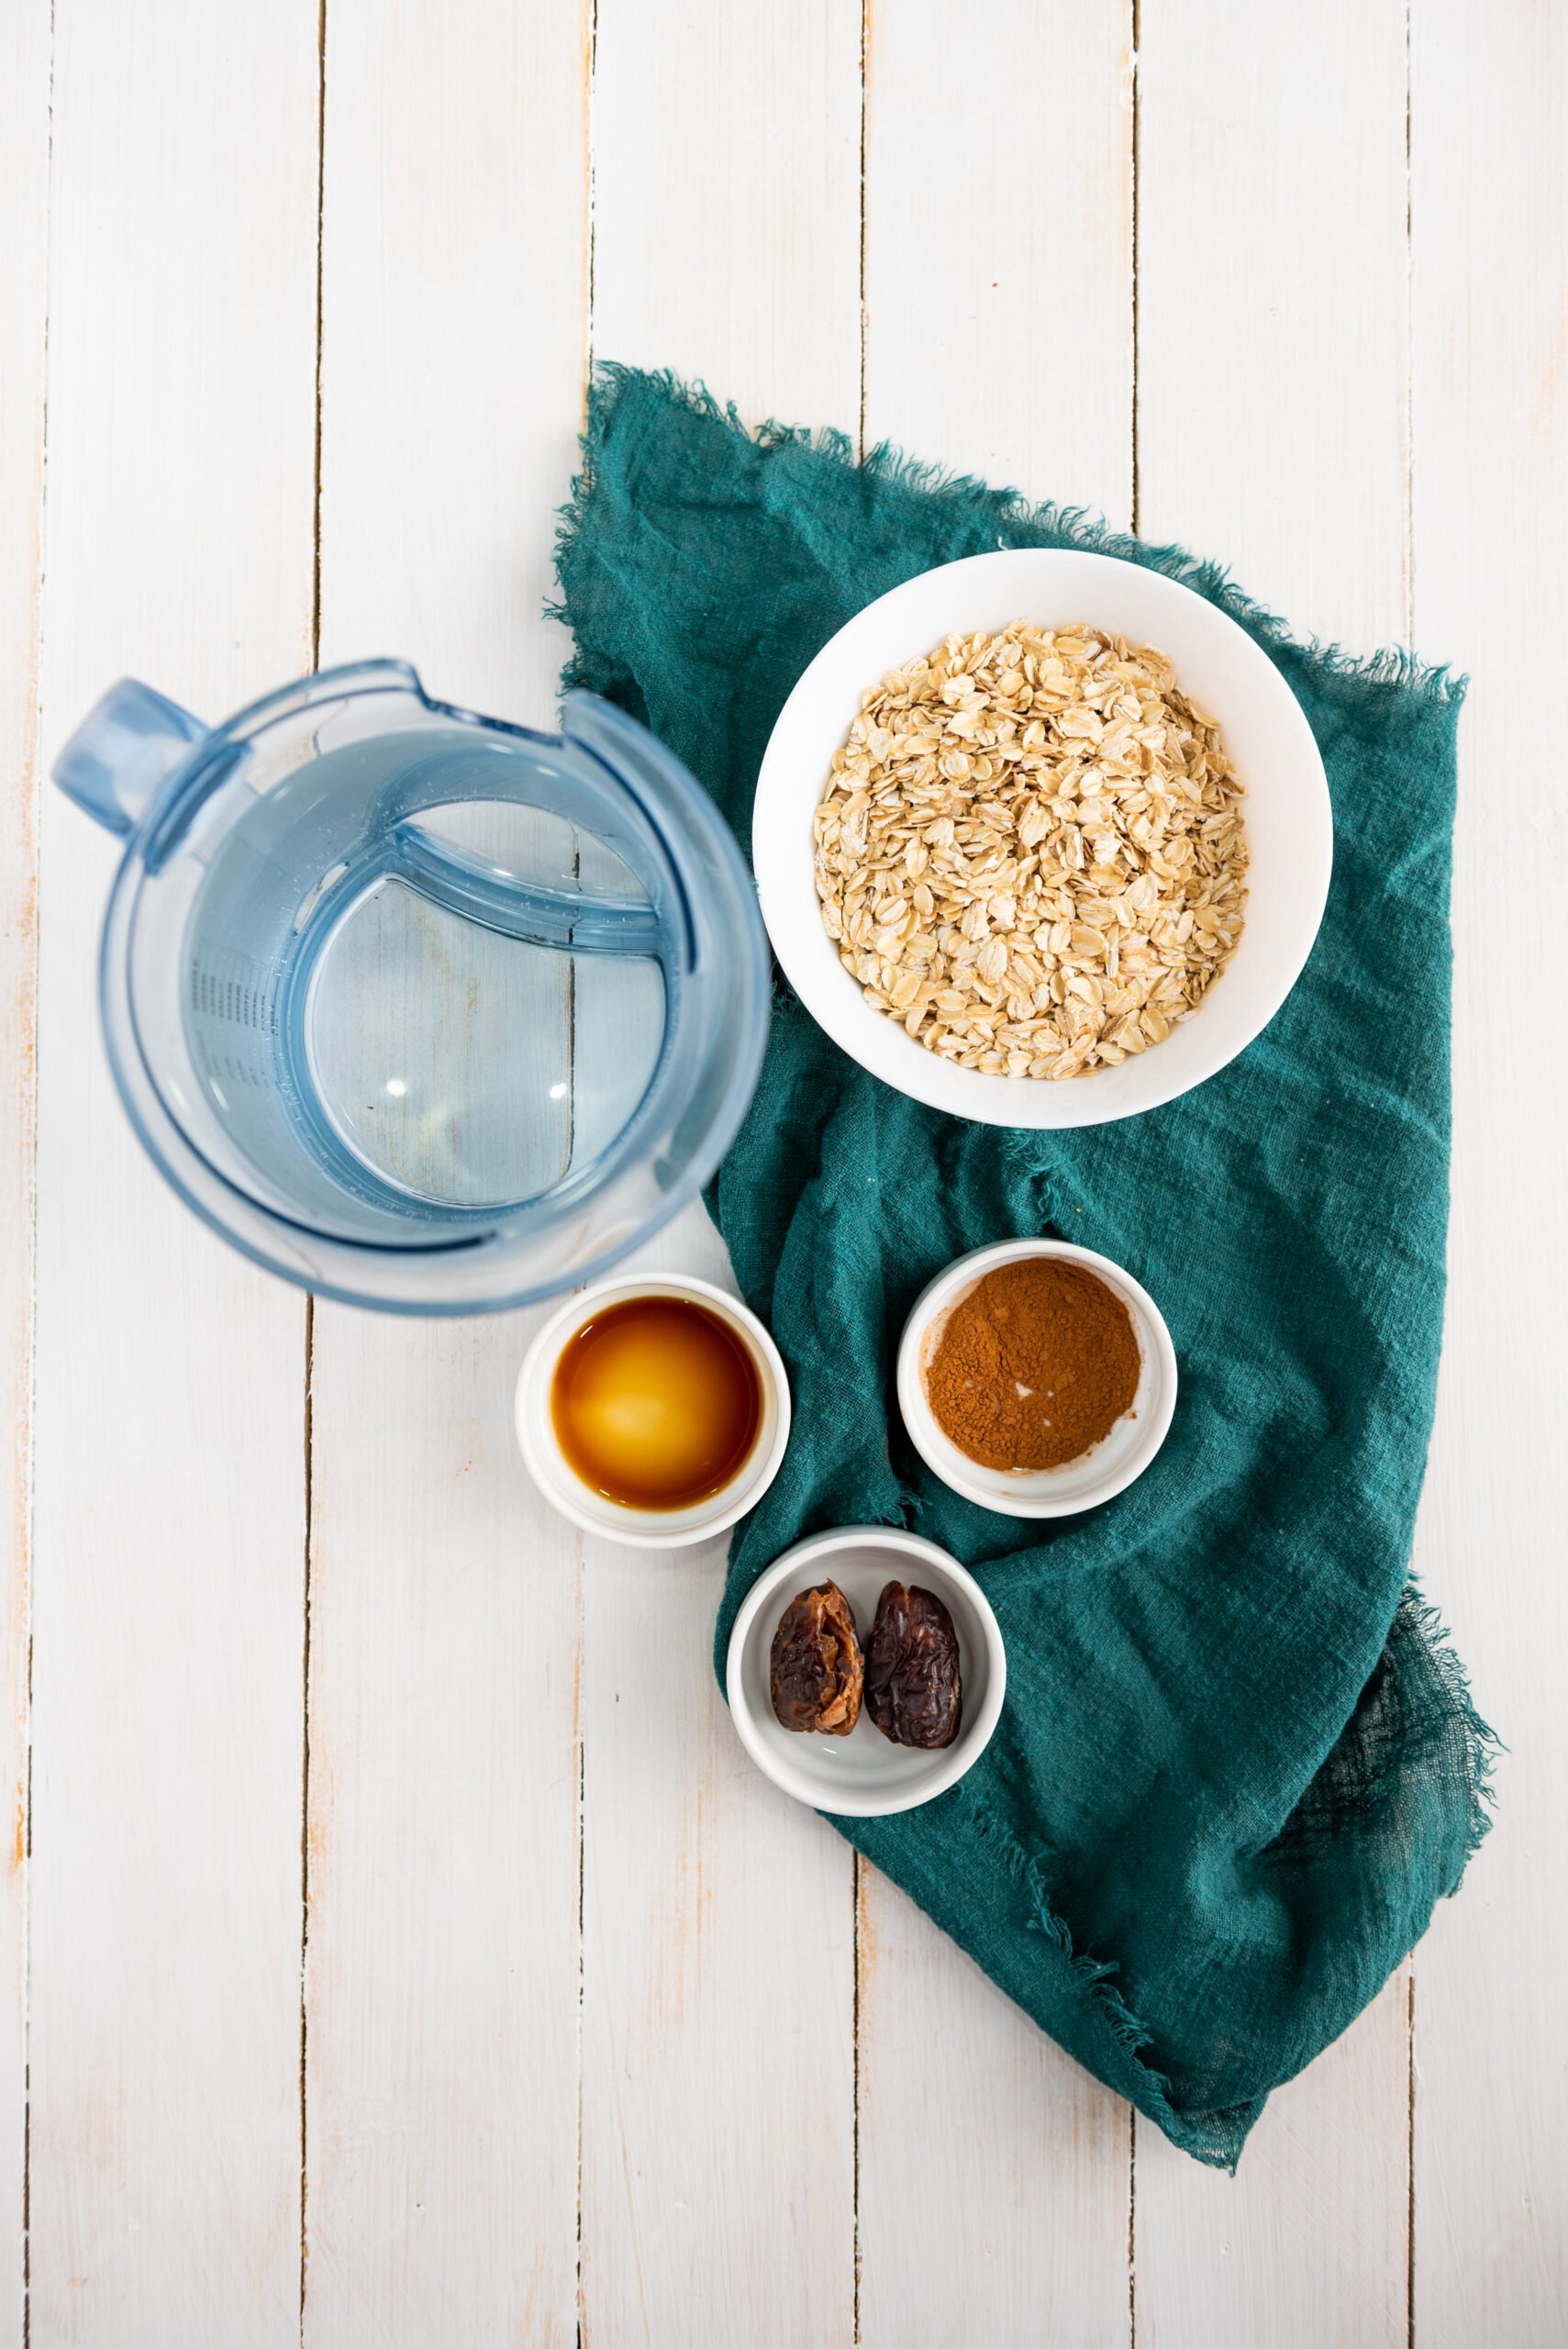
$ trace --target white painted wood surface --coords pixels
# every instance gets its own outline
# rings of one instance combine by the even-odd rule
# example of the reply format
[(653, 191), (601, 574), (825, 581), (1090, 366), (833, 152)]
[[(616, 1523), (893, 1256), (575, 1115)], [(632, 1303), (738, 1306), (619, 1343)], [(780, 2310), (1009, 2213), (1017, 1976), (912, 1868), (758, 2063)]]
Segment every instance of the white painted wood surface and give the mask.
[[(15, 1), (0, 26), (0, 1367), (13, 1415), (0, 1471), (0, 1773), (24, 1809), (0, 1898), (0, 2344), (331, 2344), (954, 2343), (1545, 2349), (1567, 2334), (1562, 1653), (1561, 1113), (1496, 935), (1524, 936), (1550, 1001), (1568, 850), (1525, 674), (1552, 677), (1568, 533), (1562, 19), (1520, 0), (1245, 8), (1239, 0), (1141, 0), (1137, 76), (1131, 7), (996, 0), (960, 23), (930, 0), (725, 7), (717, 0), (326, 0)], [(51, 794), (32, 833), (37, 771), (105, 682), (130, 669), (214, 716), (321, 658), (405, 652), (436, 690), (515, 718), (547, 717), (563, 640), (538, 616), (591, 351), (700, 374), (748, 413), (833, 423), (1215, 551), (1298, 626), (1362, 649), (1401, 635), (1472, 670), (1456, 889), (1455, 1208), (1441, 1419), (1417, 1559), (1513, 1753), (1499, 1772), (1500, 1823), (1463, 1894), (1359, 2025), (1269, 2108), (1233, 2184), (1185, 2163), (1042, 2039), (910, 1905), (745, 1765), (707, 1667), (721, 1546), (661, 1564), (576, 1538), (533, 1498), (510, 1447), (510, 1384), (531, 1317), (417, 1328), (318, 1308), (244, 1268), (178, 1208), (137, 1152), (101, 1065), (91, 965), (112, 850)], [(657, 1252), (723, 1276), (722, 1251), (695, 1214)], [(1498, 1242), (1526, 1230), (1537, 1252), (1520, 1279)]]
[[(29, 2337), (33, 2343), (271, 2344), (298, 2329), (300, 2180), (299, 2001), (304, 1512), (304, 1305), (198, 1228), (141, 1156), (112, 1091), (95, 1030), (95, 936), (115, 858), (110, 841), (51, 791), (41, 807), (33, 1539), (33, 1626), (29, 1999)], [(60, 0), (54, 22), (41, 722), (49, 751), (116, 674), (128, 670), (216, 718), (310, 660), (316, 193), (314, 0), (253, 0), (216, 12), (195, 1), (144, 12)]]
[(34, 1260), (33, 1241), (36, 1060), (38, 668), (40, 634), (50, 61), (48, 17), (34, 10), (8, 12), (0, 22), (0, 83), (9, 95), (5, 135), (0, 138), (0, 215), (9, 225), (0, 243), (0, 739), (5, 745), (0, 796), (0, 1388), (6, 1422), (0, 1442), (0, 1786), (4, 1787), (4, 1863), (0, 1869), (0, 2344), (17, 2349), (25, 2326), (27, 1836), (28, 1806), (29, 1561)]
[[(940, 0), (877, 15), (866, 89), (865, 434), (1068, 503), (1088, 503), (1122, 528), (1132, 522), (1132, 106), (1130, 28), (1120, 11), (1027, 0), (995, 9), (988, 39), (955, 42)], [(1129, 2327), (1131, 2135), (1129, 2109), (1069, 2060), (893, 1887), (866, 1865), (861, 1868), (859, 2124), (862, 2332), (872, 2349), (928, 2338), (934, 2313), (954, 2349), (1118, 2342)], [(916, 2244), (944, 2246), (935, 2289), (932, 2261), (913, 2255)], [(1062, 318), (1077, 320), (1063, 366)], [(1057, 290), (1043, 306), (1036, 291), (1048, 274)]]
[[(621, 2343), (742, 2341), (767, 2349), (849, 2337), (854, 2281), (854, 2037), (852, 1865), (848, 1847), (747, 1766), (711, 1674), (711, 1633), (723, 1578), (724, 1543), (707, 1542), (674, 1563), (589, 1539), (584, 1573), (584, 1778), (583, 2304), (584, 2340)], [(649, 1260), (726, 1279), (721, 1244), (691, 1218)]]
[[(530, 1501), (511, 1429), (511, 1379), (539, 1314), (454, 1322), (395, 1321), (323, 1304), (313, 1325), (308, 1932), (306, 1958), (306, 2263), (301, 2338), (314, 2349), (385, 2343), (572, 2344), (576, 2329), (579, 2119), (580, 1546), (573, 1529)], [(553, 521), (580, 429), (586, 335), (585, 25), (569, 8), (518, 10), (503, 0), (438, 12), (417, 0), (338, 0), (326, 17), (319, 642), (323, 664), (384, 652), (412, 659), (433, 693), (517, 720), (549, 722), (565, 637), (539, 618), (550, 582)]]
[(1568, 1754), (1559, 1670), (1568, 1642), (1561, 1529), (1568, 1519), (1567, 1376), (1562, 1342), (1568, 1297), (1562, 1212), (1561, 1055), (1536, 1045), (1512, 1015), (1497, 936), (1507, 917), (1531, 941), (1535, 981), (1547, 1001), (1568, 974), (1568, 936), (1558, 907), (1568, 847), (1562, 796), (1520, 678), (1561, 674), (1556, 584), (1568, 565), (1568, 190), (1559, 126), (1568, 106), (1568, 19), (1560, 9), (1512, 7), (1475, 16), (1457, 0), (1437, 0), (1412, 25), (1413, 604), (1420, 640), (1452, 652), (1473, 674), (1463, 728), (1453, 914), (1458, 1006), (1450, 1309), (1431, 1472), (1417, 1551), (1430, 1592), (1450, 1616), (1481, 1705), (1512, 1749), (1497, 1768), (1498, 1823), (1466, 1887), (1415, 1954), (1415, 2333), (1421, 2349), (1464, 2349), (1478, 2342), (1551, 2349), (1568, 2335)]
[[(585, 1543), (584, 1678), (584, 1775), (583, 2312), (585, 2341), (621, 2344), (714, 2341), (773, 2349), (848, 2337), (855, 2299), (853, 1860), (848, 1846), (751, 1771), (732, 1732), (709, 1663), (726, 1543), (711, 1542), (672, 1564), (591, 1539)], [(854, 429), (859, 403), (860, 9), (846, 0), (802, 10), (599, 0), (593, 108), (595, 351), (703, 378), (752, 417), (797, 416)], [(724, 1251), (698, 1208), (657, 1244), (653, 1260), (726, 1279)]]
[[(1407, 637), (1405, 28), (1403, 0), (1321, 0), (1317, 7), (1260, 12), (1240, 0), (1169, 0), (1145, 11), (1140, 68), (1138, 476), (1140, 530), (1223, 554), (1250, 592), (1304, 628), (1362, 651)], [(1322, 2060), (1270, 2101), (1233, 2181), (1202, 2171), (1140, 2122), (1136, 2138), (1136, 2254), (1140, 2340), (1162, 2349), (1205, 2349), (1215, 2341), (1362, 2349), (1405, 2339), (1407, 2289), (1408, 1985), (1402, 1973)]]

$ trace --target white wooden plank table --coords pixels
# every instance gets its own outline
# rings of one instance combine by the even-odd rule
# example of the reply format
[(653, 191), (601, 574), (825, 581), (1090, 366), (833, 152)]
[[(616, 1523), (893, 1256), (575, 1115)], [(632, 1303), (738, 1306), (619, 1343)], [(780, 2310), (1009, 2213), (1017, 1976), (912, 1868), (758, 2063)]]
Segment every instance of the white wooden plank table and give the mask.
[[(1568, 2339), (1568, 1894), (1564, 1894), (1568, 1252), (1559, 1200), (1567, 841), (1551, 730), (1568, 560), (1568, 17), (1524, 0), (10, 0), (0, 15), (0, 1770), (10, 1807), (0, 1881), (0, 2349), (488, 2349), (489, 2343), (756, 2349), (938, 2340), (985, 2349), (1550, 2349)], [(751, 417), (830, 423), (1215, 552), (1297, 626), (1361, 651), (1398, 639), (1470, 670), (1455, 887), (1456, 1126), (1449, 1340), (1417, 1561), (1505, 1738), (1497, 1826), (1461, 1896), (1346, 2039), (1273, 2100), (1233, 2181), (1197, 2169), (1062, 2056), (899, 1894), (744, 1763), (706, 1661), (723, 1544), (661, 1563), (576, 1536), (531, 1495), (509, 1436), (510, 1381), (536, 1315), (419, 1326), (319, 1307), (249, 1269), (183, 1213), (140, 1156), (112, 1095), (95, 1026), (93, 962), (111, 849), (41, 783), (51, 752), (104, 684), (130, 670), (215, 718), (317, 661), (401, 652), (444, 695), (509, 718), (548, 720), (565, 639), (539, 612), (594, 356), (701, 374)], [(659, 1241), (657, 1260), (726, 1277), (721, 1245), (696, 1212)]]

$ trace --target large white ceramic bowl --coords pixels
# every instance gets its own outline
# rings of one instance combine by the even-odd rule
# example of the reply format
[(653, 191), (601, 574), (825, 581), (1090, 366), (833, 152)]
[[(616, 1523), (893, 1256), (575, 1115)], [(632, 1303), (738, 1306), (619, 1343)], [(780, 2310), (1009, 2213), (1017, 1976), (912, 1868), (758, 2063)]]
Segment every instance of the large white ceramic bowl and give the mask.
[[(803, 674), (776, 721), (762, 763), (753, 813), (753, 856), (764, 920), (780, 963), (800, 998), (834, 1041), (871, 1072), (906, 1095), (963, 1118), (1013, 1128), (1074, 1128), (1115, 1120), (1163, 1104), (1215, 1074), (1259, 1034), (1284, 1002), (1308, 957), (1325, 906), (1333, 852), (1330, 805), (1321, 759), (1304, 714), (1281, 674), (1256, 643), (1218, 607), (1161, 573), (1118, 559), (1084, 551), (1022, 549), (975, 556), (924, 573), (873, 602), (832, 637)], [(1216, 720), (1246, 790), (1244, 815), (1250, 857), (1245, 928), (1234, 955), (1194, 1017), (1162, 1043), (1109, 1069), (1060, 1081), (1007, 1078), (949, 1064), (906, 1036), (898, 1023), (868, 1006), (822, 925), (814, 883), (812, 816), (864, 691), (951, 633), (996, 629), (1019, 618), (1050, 629), (1083, 622), (1166, 651), (1183, 687)]]

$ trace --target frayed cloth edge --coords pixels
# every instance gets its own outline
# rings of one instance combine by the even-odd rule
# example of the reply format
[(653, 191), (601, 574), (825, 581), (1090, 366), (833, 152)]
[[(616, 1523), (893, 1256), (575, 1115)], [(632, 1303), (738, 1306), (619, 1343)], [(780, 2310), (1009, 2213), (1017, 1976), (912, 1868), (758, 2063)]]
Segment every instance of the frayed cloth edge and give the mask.
[[(559, 579), (593, 493), (592, 451), (624, 390), (633, 384), (651, 384), (671, 405), (733, 431), (766, 452), (792, 447), (917, 493), (990, 508), (996, 518), (998, 548), (1007, 545), (1006, 528), (1050, 532), (1079, 551), (1103, 553), (1158, 571), (1224, 609), (1271, 652), (1309, 660), (1335, 677), (1417, 694), (1440, 707), (1455, 707), (1462, 701), (1469, 679), (1447, 663), (1425, 663), (1406, 647), (1392, 643), (1363, 656), (1348, 652), (1337, 642), (1296, 636), (1284, 618), (1238, 587), (1225, 566), (1176, 544), (1147, 542), (1115, 529), (1093, 507), (1031, 501), (1023, 493), (914, 457), (885, 440), (857, 460), (850, 438), (837, 428), (793, 426), (771, 419), (749, 429), (733, 402), (721, 403), (703, 382), (686, 380), (671, 370), (645, 371), (611, 360), (596, 363), (589, 388), (582, 466), (559, 513), (553, 556)], [(562, 673), (563, 690), (584, 682), (574, 655)], [(546, 616), (565, 621), (562, 600), (548, 603)]]

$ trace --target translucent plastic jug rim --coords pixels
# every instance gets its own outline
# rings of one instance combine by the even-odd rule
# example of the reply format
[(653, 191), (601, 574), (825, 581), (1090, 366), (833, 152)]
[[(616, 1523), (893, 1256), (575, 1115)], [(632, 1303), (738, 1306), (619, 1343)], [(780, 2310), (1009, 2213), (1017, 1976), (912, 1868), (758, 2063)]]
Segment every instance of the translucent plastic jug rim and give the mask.
[[(211, 1230), (251, 1262), (318, 1297), (425, 1319), (506, 1310), (540, 1300), (612, 1267), (655, 1233), (701, 1191), (733, 1137), (753, 1095), (766, 1042), (771, 966), (750, 872), (713, 801), (646, 729), (639, 729), (690, 823), (742, 895), (750, 918), (741, 924), (743, 963), (731, 981), (742, 1016), (753, 1006), (757, 1014), (709, 1120), (704, 1145), (672, 1181), (656, 1208), (570, 1268), (513, 1283), (506, 1278), (507, 1242), (537, 1241), (550, 1231), (552, 1209), (535, 1204), (498, 1213), (456, 1233), (397, 1242), (332, 1234), (265, 1206), (211, 1163), (171, 1114), (140, 1046), (129, 982), (130, 949), (139, 891), (150, 871), (147, 849), (163, 840), (224, 748), (318, 702), (369, 692), (406, 691), (439, 717), (539, 744), (559, 738), (429, 696), (410, 663), (379, 659), (324, 671), (261, 697), (197, 740), (139, 810), (110, 892), (99, 948), (99, 999), (106, 1052), (118, 1093), (141, 1145), (181, 1199)], [(420, 1268), (486, 1253), (500, 1288), (490, 1294), (420, 1296), (417, 1286)], [(590, 694), (572, 693), (562, 704), (563, 728), (571, 737), (573, 712), (603, 712), (621, 727), (631, 722)], [(622, 770), (616, 774), (675, 853), (665, 819)], [(369, 1278), (373, 1267), (410, 1275), (403, 1294)], [(592, 1193), (553, 1212), (560, 1226), (584, 1212)]]

